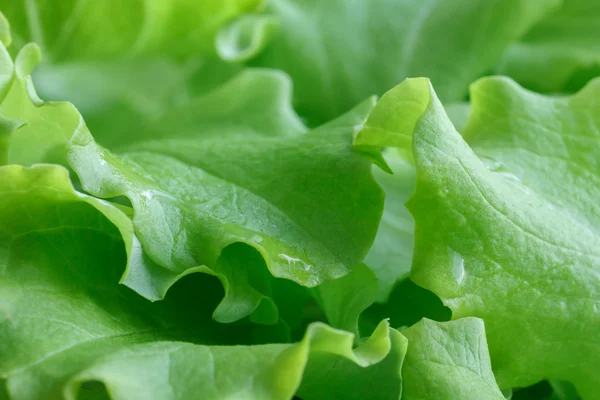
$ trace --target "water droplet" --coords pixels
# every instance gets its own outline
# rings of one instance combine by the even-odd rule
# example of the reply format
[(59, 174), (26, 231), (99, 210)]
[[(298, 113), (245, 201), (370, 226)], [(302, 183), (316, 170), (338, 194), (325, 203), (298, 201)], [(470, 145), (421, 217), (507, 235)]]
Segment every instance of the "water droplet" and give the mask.
[(257, 235), (253, 235), (250, 239), (250, 241), (254, 243), (259, 243), (263, 241), (261, 240), (263, 240), (261, 236)]
[(490, 171), (495, 175), (504, 178), (516, 181), (522, 181), (518, 177), (511, 172), (502, 162), (489, 159), (485, 158), (481, 158), (481, 160), (488, 169)]
[(309, 287), (313, 287), (318, 286), (321, 282), (321, 281), (319, 277), (315, 275), (311, 275), (306, 281), (306, 285)]
[(284, 254), (278, 254), (279, 258), (285, 260), (288, 264), (293, 265), (298, 265), (302, 266), (303, 270), (306, 272), (310, 271), (312, 268), (312, 266), (301, 259), (292, 257), (288, 255)]
[(452, 264), (452, 274), (458, 284), (462, 284), (464, 282), (466, 275), (464, 264), (464, 260), (462, 256), (450, 248), (449, 250), (451, 254)]
[(500, 176), (504, 178), (509, 179), (520, 182), (521, 181), (520, 178), (509, 172), (499, 172), (493, 171), (493, 172), (496, 176)]

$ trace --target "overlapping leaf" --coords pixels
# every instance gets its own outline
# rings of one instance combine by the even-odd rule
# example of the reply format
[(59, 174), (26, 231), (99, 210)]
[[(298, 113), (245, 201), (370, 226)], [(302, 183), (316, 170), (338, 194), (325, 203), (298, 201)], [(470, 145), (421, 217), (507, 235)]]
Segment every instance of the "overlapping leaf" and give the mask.
[[(38, 166), (27, 168), (12, 165), (0, 167), (0, 322), (0, 373), (11, 399), (74, 399), (80, 391), (84, 399), (90, 397), (88, 381), (102, 381), (112, 399), (153, 398), (187, 399), (193, 393), (202, 393), (204, 398), (286, 399), (292, 397), (299, 385), (308, 362), (309, 369), (315, 352), (319, 363), (326, 362), (334, 364), (346, 359), (355, 366), (352, 370), (364, 379), (366, 390), (380, 380), (400, 390), (400, 368), (406, 345), (405, 340), (383, 322), (369, 340), (353, 351), (353, 335), (318, 324), (310, 327), (304, 339), (298, 344), (275, 344), (255, 346), (209, 346), (216, 344), (249, 344), (252, 340), (252, 327), (247, 325), (221, 325), (210, 320), (211, 309), (220, 293), (214, 293), (215, 283), (197, 279), (181, 283), (195, 288), (180, 287), (163, 302), (151, 303), (117, 282), (126, 258), (120, 232), (104, 215), (110, 215), (116, 220), (127, 217), (109, 203), (75, 192), (68, 181), (67, 170), (58, 166)], [(344, 390), (340, 382), (328, 382), (323, 375), (313, 374), (305, 380), (306, 384), (336, 390)], [(381, 361), (390, 365), (389, 358), (393, 364), (382, 371), (375, 366)], [(385, 398), (398, 398), (391, 391)]]
[(563, 6), (557, 11), (537, 25), (518, 43), (511, 46), (500, 61), (496, 69), (497, 73), (510, 76), (526, 87), (537, 91), (554, 93), (559, 92), (572, 92), (580, 89), (591, 79), (600, 75), (600, 3), (593, 0), (565, 0)]
[(189, 55), (191, 49), (199, 53), (216, 53), (214, 41), (221, 26), (241, 14), (256, 10), (261, 4), (261, 0), (237, 0), (196, 2), (188, 0), (178, 0), (164, 1), (157, 0), (124, 2), (116, 1), (86, 1), (74, 0), (64, 1), (58, 4), (47, 0), (3, 0), (0, 7), (11, 22), (16, 43), (19, 48), (29, 42), (36, 42), (44, 51), (44, 55), (52, 62), (68, 60), (99, 60), (123, 57), (127, 53), (140, 54), (165, 53), (183, 56)]
[(274, 0), (266, 5), (269, 11), (280, 19), (279, 30), (257, 61), (258, 65), (282, 69), (291, 76), (296, 86), (295, 102), (300, 113), (318, 122), (336, 117), (367, 97), (374, 94), (380, 95), (407, 77), (426, 76), (431, 77), (443, 101), (462, 100), (471, 81), (488, 71), (501, 55), (505, 48), (526, 32), (528, 28), (558, 6), (559, 2), (554, 0), (474, 1), (470, 0), (449, 2), (434, 0), (427, 1), (391, 0), (362, 1)]
[(59, 3), (43, 0), (5, 0), (0, 3), (0, 8), (11, 20), (14, 36), (13, 54), (30, 42), (34, 42), (41, 47), (45, 61), (36, 73), (37, 89), (45, 99), (70, 101), (78, 107), (100, 139), (104, 133), (104, 124), (108, 119), (116, 125), (129, 123), (133, 120), (152, 118), (174, 104), (184, 102), (193, 94), (216, 86), (239, 69), (237, 62), (253, 56), (262, 49), (273, 27), (272, 17), (254, 15), (262, 6), (263, 0), (192, 1), (186, 0), (163, 1), (159, 0), (122, 2), (116, 1), (64, 1)]
[(426, 399), (452, 400), (456, 399), (473, 400), (501, 400), (505, 398), (498, 387), (493, 374), (485, 336), (483, 321), (475, 318), (465, 318), (456, 321), (440, 323), (425, 319), (402, 332), (408, 339), (409, 344), (403, 369), (403, 400)]
[[(508, 79), (493, 78), (480, 81), (472, 87), (472, 116), (461, 138), (451, 124), (428, 81), (424, 79), (408, 80), (384, 96), (374, 119), (369, 119), (356, 139), (359, 144), (381, 145), (387, 143), (412, 148), (417, 170), (417, 190), (408, 205), (416, 221), (412, 279), (433, 291), (452, 309), (454, 318), (472, 315), (482, 317), (486, 323), (491, 354), (501, 387), (526, 386), (546, 377), (572, 381), (584, 398), (597, 398), (598, 386), (593, 372), (600, 366), (598, 331), (600, 325), (598, 264), (600, 239), (597, 231), (599, 211), (597, 205), (598, 172), (597, 153), (600, 121), (598, 115), (599, 82), (595, 81), (574, 97), (550, 98), (527, 92)], [(384, 119), (385, 111), (401, 110)]]
[[(226, 286), (228, 297), (214, 316), (224, 322), (242, 318), (257, 311), (256, 318), (265, 323), (277, 322), (277, 309), (268, 301), (273, 283), (271, 274), (309, 287), (346, 274), (363, 259), (375, 235), (383, 201), (381, 192), (371, 176), (370, 162), (351, 151), (351, 140), (354, 127), (366, 118), (373, 102), (366, 102), (352, 113), (308, 134), (289, 106), (289, 82), (279, 73), (258, 70), (242, 74), (223, 87), (182, 108), (175, 109), (161, 120), (123, 131), (110, 140), (123, 149), (118, 156), (96, 144), (76, 109), (70, 103), (42, 103), (33, 93), (27, 75), (38, 55), (35, 46), (26, 46), (18, 56), (14, 84), (0, 110), (5, 116), (26, 123), (10, 140), (9, 162), (25, 164), (42, 161), (64, 162), (67, 151), (70, 164), (79, 175), (83, 187), (92, 194), (103, 197), (128, 196), (133, 206), (134, 243), (139, 237), (144, 253), (132, 258), (122, 280), (145, 297), (155, 300), (163, 297), (170, 286), (183, 275), (199, 271), (217, 275)], [(222, 255), (223, 249), (236, 242), (248, 243), (260, 252), (266, 263), (243, 250), (230, 259), (233, 249)]]

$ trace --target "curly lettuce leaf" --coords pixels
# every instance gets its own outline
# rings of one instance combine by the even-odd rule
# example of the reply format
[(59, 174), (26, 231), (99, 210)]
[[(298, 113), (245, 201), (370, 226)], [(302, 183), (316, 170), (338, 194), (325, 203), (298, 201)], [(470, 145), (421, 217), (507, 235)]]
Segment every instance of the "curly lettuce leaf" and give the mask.
[[(600, 239), (597, 230), (600, 214), (598, 207), (598, 150), (600, 81), (594, 81), (573, 97), (551, 98), (528, 92), (506, 78), (489, 78), (472, 85), (472, 114), (462, 137), (455, 130), (427, 79), (407, 80), (381, 99), (378, 119), (368, 121), (356, 140), (363, 145), (381, 145), (385, 142), (412, 150), (417, 170), (417, 190), (407, 205), (415, 218), (415, 250), (411, 277), (417, 283), (435, 292), (453, 312), (453, 317), (476, 316), (484, 319), (496, 377), (501, 387), (524, 387), (546, 378), (571, 381), (585, 400), (597, 398), (599, 387), (594, 372), (600, 367), (598, 331), (600, 324), (598, 267)], [(396, 110), (387, 121), (384, 117), (385, 110)], [(387, 136), (380, 135), (384, 127)]]
[(469, 400), (504, 400), (505, 398), (495, 381), (487, 346), (483, 321), (476, 318), (465, 318), (454, 321), (441, 323), (425, 319), (401, 332), (408, 340), (408, 347), (402, 371), (403, 375), (403, 400), (420, 400), (425, 399), (448, 400), (460, 399)]
[(563, 7), (530, 30), (519, 42), (509, 47), (496, 68), (497, 73), (510, 76), (524, 86), (536, 91), (549, 93), (572, 92), (579, 90), (591, 79), (600, 75), (600, 3), (594, 0), (565, 0)]
[(468, 85), (494, 65), (506, 47), (523, 35), (527, 30), (560, 4), (558, 0), (464, 1), (447, 2), (435, 0), (422, 1), (390, 0), (363, 1), (275, 0), (267, 3), (267, 11), (279, 18), (279, 30), (256, 61), (256, 65), (282, 69), (291, 76), (296, 86), (295, 103), (300, 114), (316, 122), (322, 122), (338, 116), (370, 95), (383, 93), (407, 77), (426, 76), (432, 78), (443, 101), (463, 100), (467, 93)]
[[(207, 85), (213, 88), (239, 70), (241, 61), (251, 58), (262, 49), (274, 30), (273, 17), (254, 14), (262, 8), (262, 0), (193, 1), (185, 0), (116, 2), (112, 0), (76, 1), (64, 1), (59, 4), (44, 0), (4, 0), (0, 7), (12, 21), (15, 45), (12, 49), (14, 55), (31, 40), (41, 47), (44, 61), (35, 73), (37, 91), (46, 99), (63, 100), (74, 103), (86, 118), (98, 138), (111, 131), (110, 126), (129, 123), (139, 119), (150, 119), (176, 104), (184, 103), (197, 93), (205, 91)], [(106, 121), (113, 123), (103, 129)]]
[[(152, 304), (117, 282), (125, 259), (124, 247), (120, 232), (103, 214), (121, 212), (108, 203), (76, 192), (70, 184), (66, 169), (58, 166), (41, 165), (28, 168), (13, 165), (0, 167), (0, 276), (0, 321), (0, 375), (12, 400), (73, 398), (89, 394), (90, 381), (101, 382), (112, 399), (151, 398), (189, 398), (191, 393), (203, 393), (203, 399), (221, 399), (228, 396), (252, 399), (290, 399), (303, 379), (304, 370), (314, 362), (337, 364), (342, 360), (348, 360), (345, 366), (355, 372), (363, 392), (382, 383), (400, 388), (400, 369), (407, 342), (384, 321), (368, 340), (354, 350), (352, 334), (333, 329), (323, 324), (311, 325), (301, 343), (250, 346), (252, 327), (244, 325), (222, 325), (211, 321), (210, 313), (218, 296), (211, 288), (219, 287), (212, 282), (200, 279), (182, 281), (164, 301)], [(345, 389), (320, 374), (305, 377), (306, 385), (326, 388), (331, 391)], [(390, 364), (394, 364), (382, 371), (374, 366), (381, 362)], [(391, 393), (386, 398), (398, 398)]]
[[(172, 275), (172, 279), (156, 280), (149, 286), (147, 277), (152, 276), (153, 271), (133, 269), (124, 282), (148, 298), (161, 298), (178, 275), (200, 264), (213, 265), (222, 249), (235, 242), (245, 242), (261, 252), (272, 274), (309, 287), (345, 275), (364, 258), (375, 235), (383, 201), (381, 191), (371, 177), (369, 162), (351, 151), (352, 128), (367, 114), (371, 104), (365, 104), (348, 116), (308, 133), (295, 135), (290, 132), (273, 130), (267, 118), (256, 121), (266, 127), (239, 124), (239, 129), (227, 127), (234, 118), (256, 118), (251, 109), (243, 108), (249, 114), (231, 115), (222, 120), (209, 121), (205, 129), (199, 130), (200, 124), (194, 123), (186, 130), (186, 119), (171, 119), (155, 124), (158, 133), (173, 132), (171, 136), (137, 141), (117, 156), (96, 145), (87, 131), (76, 132), (69, 146), (69, 159), (87, 191), (101, 197), (127, 196), (133, 204), (136, 231), (148, 255)], [(276, 73), (244, 74), (239, 80), (282, 79)], [(249, 91), (247, 101), (257, 102)], [(228, 88), (238, 89), (237, 81)]]
[[(281, 283), (271, 275), (310, 287), (346, 274), (362, 261), (375, 235), (383, 201), (383, 194), (372, 178), (370, 162), (352, 151), (351, 143), (354, 127), (365, 119), (373, 103), (368, 101), (346, 116), (308, 133), (290, 106), (290, 84), (285, 76), (276, 72), (260, 70), (245, 72), (216, 90), (172, 111), (162, 119), (124, 130), (115, 129), (115, 137), (105, 139), (121, 150), (114, 154), (96, 144), (75, 107), (68, 103), (43, 103), (37, 97), (25, 73), (37, 59), (36, 46), (25, 46), (18, 57), (28, 68), (20, 68), (8, 98), (0, 108), (5, 116), (26, 122), (24, 126), (11, 136), (8, 161), (27, 165), (35, 162), (55, 160), (64, 162), (65, 154), (87, 192), (103, 197), (127, 196), (133, 205), (133, 230), (128, 241), (141, 243), (143, 257), (131, 257), (122, 282), (153, 301), (162, 298), (170, 286), (186, 273), (203, 272), (218, 276), (226, 288), (226, 297), (214, 315), (219, 321), (228, 322), (252, 315), (257, 322), (276, 323), (279, 312), (271, 300)], [(222, 252), (233, 243), (245, 243), (257, 249), (264, 261), (241, 246)]]
[(327, 317), (329, 324), (336, 328), (356, 333), (359, 333), (358, 321), (361, 314), (375, 301), (379, 287), (377, 279), (372, 270), (362, 264), (353, 269), (350, 273), (340, 278), (328, 281), (314, 288), (313, 294), (321, 308)]
[[(308, 361), (304, 374), (304, 378), (297, 394), (301, 399), (312, 400), (344, 399), (353, 400), (359, 400), (367, 398), (388, 399), (400, 399), (402, 391), (402, 366), (407, 347), (407, 339), (395, 329), (390, 329), (389, 334), (390, 349), (386, 357), (377, 363), (361, 369), (360, 364), (353, 362), (350, 358), (337, 356), (333, 353), (317, 352), (313, 353)], [(372, 351), (376, 351), (377, 347), (384, 349), (388, 347), (388, 343), (382, 341), (378, 344), (373, 341), (372, 337), (381, 337), (382, 323), (380, 323), (369, 339), (357, 348), (356, 352), (369, 347)]]
[[(394, 362), (403, 357), (407, 342), (397, 331), (389, 329), (383, 321), (380, 328), (369, 340), (359, 347), (352, 349), (352, 334), (335, 330), (319, 323), (311, 325), (302, 341), (294, 345), (276, 344), (249, 346), (203, 346), (177, 342), (160, 342), (132, 346), (101, 359), (72, 378), (65, 388), (65, 393), (73, 399), (82, 383), (93, 381), (103, 382), (112, 400), (125, 400), (133, 398), (161, 399), (166, 397), (184, 400), (202, 392), (203, 398), (216, 400), (226, 398), (263, 399), (291, 399), (300, 384), (300, 393), (305, 392), (303, 399), (311, 400), (323, 398), (321, 392), (335, 393), (342, 398), (359, 398), (345, 382), (332, 380), (321, 374), (309, 373), (318, 365), (324, 364), (337, 368), (340, 363), (349, 371), (356, 373), (357, 378), (356, 387), (364, 393), (370, 393), (381, 385), (389, 387), (390, 392), (381, 392), (381, 399), (397, 399), (400, 388), (400, 364), (395, 363), (394, 369), (378, 369), (379, 363), (389, 367), (389, 360)], [(318, 388), (314, 395), (306, 392), (307, 388)], [(123, 379), (123, 371), (127, 371), (127, 379)]]
[(56, 398), (60, 393), (60, 387), (70, 375), (94, 359), (127, 344), (152, 340), (183, 339), (222, 344), (249, 342), (239, 335), (239, 327), (220, 325), (210, 321), (210, 309), (219, 293), (211, 295), (211, 285), (198, 285), (204, 293), (200, 298), (185, 290), (185, 298), (170, 297), (163, 302), (152, 304), (118, 283), (125, 257), (122, 234), (104, 215), (110, 215), (114, 221), (128, 218), (109, 203), (77, 193), (69, 183), (67, 170), (60, 166), (42, 165), (29, 168), (10, 165), (0, 168), (0, 217), (2, 229), (0, 236), (0, 321), (0, 374), (12, 399)]
[(199, 2), (191, 0), (159, 0), (122, 2), (112, 0), (90, 1), (69, 0), (58, 3), (46, 0), (4, 0), (1, 5), (2, 11), (12, 23), (13, 36), (18, 46), (34, 41), (43, 49), (44, 55), (52, 63), (69, 60), (100, 60), (122, 57), (127, 54), (137, 56), (159, 53), (186, 57), (191, 51), (202, 54), (216, 53), (215, 38), (223, 24), (242, 14), (256, 10), (261, 4), (262, 0), (216, 0)]
[(390, 321), (391, 326), (402, 327), (407, 327), (411, 326), (425, 318), (437, 321), (449, 321), (451, 318), (451, 312), (434, 293), (415, 284), (411, 279), (407, 277), (397, 282), (390, 294), (386, 302), (377, 302), (373, 304), (360, 315), (359, 322), (359, 332), (372, 332), (382, 319), (387, 319)]

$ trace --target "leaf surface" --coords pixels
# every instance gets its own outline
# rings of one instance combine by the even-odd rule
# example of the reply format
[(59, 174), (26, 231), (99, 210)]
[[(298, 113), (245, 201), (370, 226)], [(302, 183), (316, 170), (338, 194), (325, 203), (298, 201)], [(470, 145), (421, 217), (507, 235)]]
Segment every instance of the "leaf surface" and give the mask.
[[(571, 381), (584, 398), (597, 398), (597, 381), (591, 372), (599, 367), (597, 330), (600, 325), (598, 264), (600, 237), (598, 233), (597, 178), (599, 81), (594, 81), (573, 97), (551, 98), (528, 92), (506, 78), (487, 78), (472, 85), (472, 114), (462, 137), (457, 133), (427, 80), (408, 80), (387, 94), (375, 108), (382, 107), (377, 119), (368, 121), (356, 140), (363, 145), (388, 143), (412, 150), (417, 170), (417, 189), (408, 206), (415, 219), (415, 251), (411, 276), (414, 281), (437, 294), (452, 310), (454, 318), (477, 316), (485, 321), (492, 360), (501, 387), (524, 387), (546, 378)], [(385, 109), (401, 110), (384, 119)], [(388, 136), (381, 136), (382, 123)]]

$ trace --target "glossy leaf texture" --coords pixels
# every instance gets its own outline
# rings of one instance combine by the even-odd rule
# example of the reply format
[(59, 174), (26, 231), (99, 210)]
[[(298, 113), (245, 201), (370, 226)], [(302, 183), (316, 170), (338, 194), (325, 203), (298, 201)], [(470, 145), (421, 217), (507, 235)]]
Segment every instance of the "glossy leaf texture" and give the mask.
[[(123, 278), (124, 283), (152, 301), (162, 298), (170, 286), (182, 276), (192, 272), (205, 272), (219, 277), (225, 286), (227, 297), (214, 314), (221, 322), (231, 322), (254, 313), (257, 321), (276, 324), (279, 312), (270, 299), (273, 286), (282, 286), (271, 275), (309, 287), (346, 275), (364, 258), (375, 236), (383, 202), (383, 194), (371, 176), (371, 162), (352, 151), (351, 143), (354, 126), (363, 122), (372, 107), (373, 101), (366, 102), (347, 115), (308, 133), (289, 105), (290, 84), (282, 73), (259, 70), (245, 72), (218, 89), (186, 106), (172, 111), (161, 120), (122, 130), (112, 139), (117, 152), (111, 152), (96, 144), (78, 111), (69, 103), (45, 103), (38, 99), (27, 76), (39, 53), (31, 44), (19, 53), (13, 87), (0, 109), (5, 117), (26, 122), (10, 139), (9, 162), (27, 165), (39, 161), (64, 162), (65, 156), (79, 177), (83, 188), (93, 195), (110, 198), (127, 195), (133, 207), (133, 232), (130, 243), (140, 243), (143, 250), (131, 244), (129, 264)], [(243, 250), (222, 252), (233, 243), (244, 243), (253, 247), (262, 255), (262, 259)]]
[(279, 29), (256, 61), (256, 65), (282, 69), (290, 75), (296, 86), (295, 104), (300, 114), (317, 123), (336, 117), (372, 94), (380, 95), (407, 77), (426, 76), (432, 79), (443, 101), (463, 100), (470, 83), (493, 67), (506, 48), (520, 37), (533, 25), (558, 6), (560, 1), (548, 0), (474, 1), (470, 0), (447, 2), (435, 0), (422, 1), (390, 0), (363, 1), (273, 0), (267, 4), (267, 11), (279, 18)]
[[(573, 97), (551, 98), (528, 92), (506, 78), (487, 78), (479, 81), (471, 87), (472, 113), (462, 137), (457, 133), (427, 79), (407, 80), (384, 96), (355, 140), (360, 145), (396, 145), (412, 152), (417, 170), (417, 187), (407, 206), (415, 218), (415, 251), (411, 276), (416, 283), (435, 292), (453, 312), (453, 317), (478, 316), (485, 321), (491, 356), (498, 381), (503, 388), (527, 386), (545, 378), (571, 381), (585, 400), (597, 398), (598, 388), (594, 372), (600, 363), (597, 332), (600, 325), (598, 263), (600, 238), (598, 234), (597, 175), (599, 81), (594, 81)], [(386, 110), (400, 110), (385, 119)]]
[[(379, 399), (400, 399), (403, 377), (422, 367), (420, 357), (436, 357), (439, 342), (454, 346), (447, 367), (451, 375), (461, 373), (461, 360), (468, 352), (457, 338), (462, 335), (478, 344), (477, 357), (467, 359), (468, 367), (486, 370), (488, 365), (485, 340), (481, 334), (481, 320), (467, 320), (438, 324), (427, 322), (402, 334), (381, 322), (371, 336), (355, 348), (352, 333), (333, 329), (321, 323), (312, 324), (301, 341), (294, 344), (248, 345), (256, 339), (253, 326), (246, 323), (222, 325), (210, 320), (210, 312), (221, 294), (214, 291), (217, 287), (205, 274), (187, 277), (163, 302), (150, 303), (117, 282), (126, 256), (121, 234), (113, 223), (126, 217), (115, 205), (74, 191), (69, 181), (67, 170), (60, 166), (42, 165), (31, 167), (0, 166), (0, 218), (3, 228), (0, 238), (1, 308), (0, 376), (11, 399), (58, 399), (93, 398), (104, 393), (113, 400), (139, 398), (152, 399), (186, 399), (200, 392), (206, 398), (290, 399), (295, 392), (307, 400), (331, 398), (356, 399), (373, 396)], [(451, 379), (444, 383), (449, 391), (462, 382)], [(480, 387), (479, 395), (486, 397), (489, 389)], [(436, 384), (426, 383), (422, 388), (435, 390)], [(413, 388), (404, 386), (409, 395)], [(476, 382), (470, 387), (475, 394)], [(440, 331), (449, 336), (440, 338)]]
[(508, 48), (495, 70), (498, 74), (510, 76), (526, 87), (540, 92), (553, 93), (569, 93), (579, 90), (591, 79), (600, 75), (600, 4), (593, 0), (565, 0), (563, 6), (549, 17), (543, 20), (526, 34), (522, 40)]
[[(46, 165), (26, 167), (12, 165), (0, 167), (0, 219), (3, 227), (0, 239), (0, 315), (2, 340), (0, 344), (0, 373), (11, 399), (74, 399), (79, 391), (87, 399), (91, 394), (89, 381), (101, 382), (112, 399), (146, 398), (151, 399), (186, 399), (193, 393), (201, 392), (205, 398), (242, 397), (252, 399), (290, 399), (300, 384), (305, 368), (312, 368), (311, 363), (337, 363), (348, 360), (344, 367), (361, 377), (367, 386), (377, 387), (380, 379), (400, 391), (400, 368), (407, 341), (383, 322), (367, 341), (353, 350), (353, 335), (321, 324), (310, 325), (304, 339), (296, 344), (275, 344), (248, 346), (253, 340), (253, 327), (246, 324), (224, 325), (211, 321), (210, 314), (219, 294), (211, 290), (219, 287), (201, 275), (183, 282), (163, 302), (151, 303), (117, 283), (125, 257), (123, 242), (119, 231), (104, 215), (111, 215), (113, 219), (128, 218), (111, 204), (76, 192), (70, 184), (67, 171), (63, 167)], [(345, 389), (314, 374), (304, 384), (328, 388), (332, 391)], [(389, 366), (383, 371), (376, 366), (381, 361)], [(235, 343), (242, 346), (222, 346)]]

